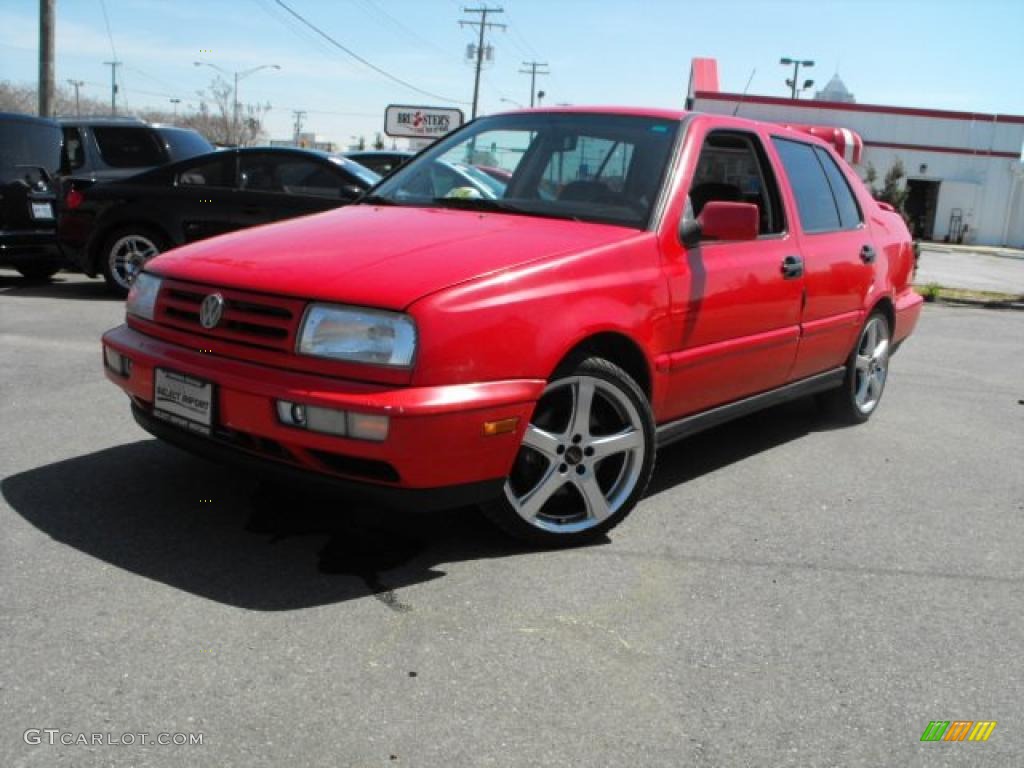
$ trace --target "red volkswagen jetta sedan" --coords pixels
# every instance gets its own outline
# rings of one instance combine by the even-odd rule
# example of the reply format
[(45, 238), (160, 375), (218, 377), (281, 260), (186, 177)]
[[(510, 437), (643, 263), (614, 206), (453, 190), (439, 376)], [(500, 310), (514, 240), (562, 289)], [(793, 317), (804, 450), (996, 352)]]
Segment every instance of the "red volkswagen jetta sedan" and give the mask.
[[(297, 483), (325, 479), (378, 502), (418, 508), (477, 503), (507, 531), (542, 544), (575, 543), (601, 534), (621, 522), (645, 492), (657, 447), (733, 417), (794, 397), (817, 394), (850, 423), (868, 420), (881, 400), (891, 354), (917, 323), (921, 300), (911, 289), (912, 245), (900, 215), (872, 199), (852, 169), (825, 142), (788, 128), (727, 117), (658, 110), (576, 108), (531, 111), (481, 118), (448, 136), (377, 186), (356, 206), (180, 247), (151, 261), (130, 290), (126, 323), (103, 336), (106, 375), (131, 397), (133, 416), (147, 431), (171, 443), (216, 459), (257, 466)], [(476, 166), (505, 169), (505, 181), (475, 170)]]

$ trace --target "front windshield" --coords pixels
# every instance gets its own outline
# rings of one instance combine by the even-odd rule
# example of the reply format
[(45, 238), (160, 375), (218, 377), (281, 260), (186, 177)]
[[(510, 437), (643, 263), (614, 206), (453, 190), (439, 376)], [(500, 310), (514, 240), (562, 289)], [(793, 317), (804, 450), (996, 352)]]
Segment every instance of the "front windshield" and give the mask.
[(516, 114), (482, 118), (437, 144), (378, 185), (369, 201), (424, 207), (457, 207), (601, 222), (640, 228), (646, 227), (659, 192), (679, 127), (679, 121), (651, 117), (557, 112)]

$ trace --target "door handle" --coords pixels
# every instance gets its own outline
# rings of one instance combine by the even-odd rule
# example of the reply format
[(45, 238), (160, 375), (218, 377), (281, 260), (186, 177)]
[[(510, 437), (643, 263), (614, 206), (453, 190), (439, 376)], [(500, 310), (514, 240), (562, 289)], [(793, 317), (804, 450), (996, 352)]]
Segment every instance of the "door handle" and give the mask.
[(803, 260), (800, 256), (788, 255), (783, 260), (781, 269), (784, 279), (794, 279), (802, 276), (804, 272), (804, 264)]
[(874, 262), (876, 258), (876, 250), (870, 245), (866, 244), (861, 248), (860, 257), (865, 264), (869, 264)]

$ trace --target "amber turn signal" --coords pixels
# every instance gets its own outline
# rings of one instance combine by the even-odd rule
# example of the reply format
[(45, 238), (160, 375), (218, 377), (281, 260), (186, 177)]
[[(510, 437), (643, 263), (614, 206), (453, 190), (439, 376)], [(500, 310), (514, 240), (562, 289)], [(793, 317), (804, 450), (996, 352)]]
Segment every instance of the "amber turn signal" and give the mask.
[(504, 419), (484, 422), (483, 427), (483, 432), (484, 436), (492, 436), (514, 432), (518, 425), (518, 416)]

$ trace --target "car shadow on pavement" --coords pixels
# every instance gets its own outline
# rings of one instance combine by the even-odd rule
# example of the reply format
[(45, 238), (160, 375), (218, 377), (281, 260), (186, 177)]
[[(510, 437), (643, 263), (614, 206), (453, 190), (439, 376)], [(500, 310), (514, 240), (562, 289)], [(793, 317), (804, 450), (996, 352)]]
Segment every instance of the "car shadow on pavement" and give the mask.
[(28, 280), (14, 273), (0, 275), (0, 290), (11, 289), (0, 295), (15, 297), (119, 301), (124, 301), (121, 297), (116, 296), (107, 289), (105, 281), (101, 279), (87, 279), (80, 275), (59, 273), (48, 281)]
[[(124, 570), (212, 600), (256, 611), (291, 610), (373, 596), (393, 611), (413, 610), (395, 591), (445, 576), (442, 564), (501, 557), (528, 556), (536, 551), (499, 533), (473, 508), (428, 513), (377, 510), (334, 499), (303, 496), (295, 489), (266, 485), (190, 455), (150, 438), (46, 465), (7, 477), (0, 484), (3, 497), (19, 515), (55, 540)], [(829, 425), (811, 401), (781, 406), (704, 433), (663, 451), (648, 494), (657, 493)]]

